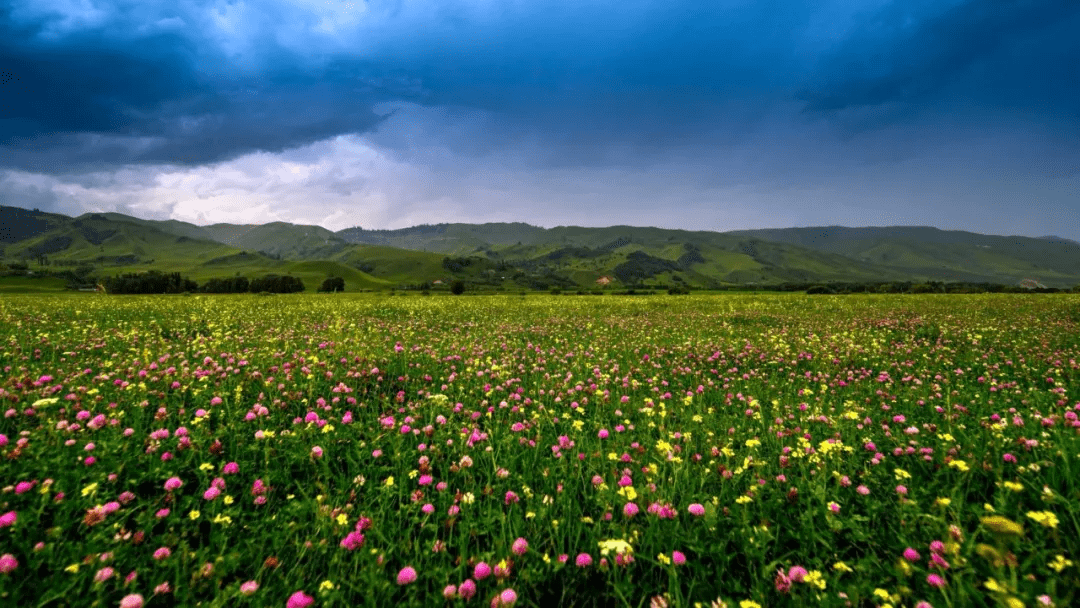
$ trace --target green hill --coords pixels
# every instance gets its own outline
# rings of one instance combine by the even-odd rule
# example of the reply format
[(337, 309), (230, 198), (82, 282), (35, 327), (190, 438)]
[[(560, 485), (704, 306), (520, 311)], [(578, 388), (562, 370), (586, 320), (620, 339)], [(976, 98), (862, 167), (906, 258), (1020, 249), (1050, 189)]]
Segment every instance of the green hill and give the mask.
[(761, 287), (835, 282), (858, 283), (947, 281), (1014, 284), (1028, 278), (1048, 286), (1069, 287), (1080, 283), (1080, 244), (1065, 239), (994, 236), (921, 227), (867, 228), (823, 227), (728, 232), (690, 231), (628, 226), (543, 228), (521, 223), (457, 224), (426, 225), (397, 230), (350, 229), (335, 233), (320, 227), (276, 222), (263, 225), (218, 224), (202, 227), (187, 222), (146, 220), (115, 213), (84, 214), (78, 218), (0, 206), (6, 230), (0, 232), (0, 260), (7, 264), (34, 264), (38, 270), (93, 266), (99, 276), (149, 271), (178, 272), (202, 283), (208, 279), (288, 274), (301, 278), (310, 291), (331, 276), (344, 278), (347, 291), (448, 285), (461, 280), (470, 290), (592, 289), (605, 282), (614, 288), (676, 286), (711, 289), (742, 285)]
[(298, 225), (281, 222), (275, 222), (262, 225), (248, 225), (216, 224), (205, 227), (205, 231), (215, 240), (243, 250), (258, 251), (286, 259), (326, 259), (345, 248), (348, 243), (333, 232), (319, 226)]
[(6, 247), (4, 253), (5, 259), (47, 259), (50, 264), (59, 266), (88, 263), (109, 267), (132, 267), (147, 266), (170, 271), (191, 266), (234, 251), (229, 247), (213, 241), (197, 239), (166, 233), (150, 225), (112, 219), (100, 214), (89, 214), (48, 225), (47, 229)]
[(740, 231), (727, 234), (759, 238), (842, 255), (852, 259), (879, 265), (895, 272), (919, 275), (932, 279), (951, 281), (988, 281), (1000, 283), (1014, 283), (1024, 279), (1034, 279), (1048, 285), (1070, 286), (1076, 284), (1080, 269), (1080, 245), (1067, 239), (985, 235), (961, 231), (946, 231), (928, 227), (895, 227), (853, 228), (831, 226), (827, 227)]
[(125, 222), (153, 228), (172, 235), (186, 237), (191, 239), (220, 242), (208, 229), (190, 223), (174, 220), (148, 220), (113, 212), (85, 214), (79, 218), (93, 215), (120, 222)]

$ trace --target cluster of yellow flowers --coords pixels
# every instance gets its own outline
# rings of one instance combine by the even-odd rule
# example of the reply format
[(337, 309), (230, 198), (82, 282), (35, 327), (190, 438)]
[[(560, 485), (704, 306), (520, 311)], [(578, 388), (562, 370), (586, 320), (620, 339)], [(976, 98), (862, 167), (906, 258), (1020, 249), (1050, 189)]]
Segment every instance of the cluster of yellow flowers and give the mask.
[(1059, 522), (1059, 521), (1055, 514), (1049, 511), (1030, 511), (1025, 514), (1028, 518), (1048, 528), (1056, 528)]

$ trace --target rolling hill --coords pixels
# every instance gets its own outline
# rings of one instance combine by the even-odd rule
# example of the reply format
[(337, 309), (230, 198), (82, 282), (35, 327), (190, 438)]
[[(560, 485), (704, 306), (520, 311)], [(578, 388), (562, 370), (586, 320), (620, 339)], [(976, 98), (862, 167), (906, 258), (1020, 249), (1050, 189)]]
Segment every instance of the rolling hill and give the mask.
[(1029, 278), (1049, 286), (1070, 287), (1080, 283), (1080, 244), (1064, 239), (995, 236), (922, 227), (865, 228), (827, 227), (726, 232), (690, 231), (628, 226), (543, 228), (521, 223), (423, 225), (397, 230), (348, 229), (335, 233), (324, 228), (278, 222), (261, 225), (216, 224), (205, 227), (173, 220), (147, 220), (116, 213), (85, 214), (77, 218), (0, 206), (2, 261), (20, 261), (62, 267), (93, 265), (101, 276), (155, 270), (183, 273), (195, 280), (288, 273), (301, 278), (310, 291), (331, 275), (343, 277), (348, 291), (451, 283), (457, 279), (479, 289), (595, 289), (598, 280), (609, 279), (612, 286), (669, 285), (696, 288), (722, 288), (737, 285), (769, 286), (834, 282), (861, 283), (947, 281), (1013, 284)]
[(922, 275), (943, 281), (987, 281), (999, 283), (1014, 283), (1024, 279), (1034, 279), (1049, 285), (1074, 285), (1080, 270), (1080, 243), (1054, 237), (1036, 238), (986, 235), (962, 231), (947, 231), (929, 227), (907, 227), (853, 228), (830, 226), (829, 227), (742, 231), (729, 234), (791, 244), (818, 251), (839, 254), (852, 259), (875, 264), (896, 271)]

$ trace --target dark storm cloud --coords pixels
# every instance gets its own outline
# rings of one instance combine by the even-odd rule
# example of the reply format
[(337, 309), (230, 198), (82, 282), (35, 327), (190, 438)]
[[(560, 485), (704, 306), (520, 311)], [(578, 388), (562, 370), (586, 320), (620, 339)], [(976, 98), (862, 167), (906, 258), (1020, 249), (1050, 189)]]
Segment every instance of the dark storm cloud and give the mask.
[[(501, 118), (503, 132), (489, 134), (496, 147), (508, 136), (541, 139), (545, 164), (567, 165), (641, 162), (658, 153), (691, 142), (730, 142), (763, 118), (773, 105), (784, 100), (800, 61), (795, 43), (813, 15), (812, 6), (789, 2), (646, 2), (628, 3), (596, 2), (554, 8), (548, 3), (522, 3), (504, 11), (492, 28), (482, 21), (449, 26), (398, 51), (400, 63), (420, 75), (427, 94), (420, 102), (430, 106), (462, 107), (490, 112)], [(483, 146), (477, 141), (448, 140), (444, 143), (466, 154)]]
[(293, 3), (267, 2), (233, 20), (229, 34), (208, 33), (207, 14), (223, 15), (236, 6), (216, 2), (145, 3), (144, 14), (117, 3), (93, 24), (56, 33), (57, 11), (18, 12), (13, 1), (0, 19), (0, 61), (5, 66), (0, 95), (6, 111), (0, 121), (0, 164), (43, 171), (101, 164), (168, 162), (193, 165), (224, 160), (252, 151), (278, 151), (339, 134), (370, 131), (381, 122), (372, 104), (393, 100), (487, 112), (498, 125), (465, 138), (448, 132), (441, 142), (457, 154), (482, 155), (532, 138), (544, 165), (634, 164), (685, 146), (732, 147), (801, 102), (809, 116), (825, 115), (851, 130), (899, 121), (968, 113), (995, 115), (1006, 109), (1038, 116), (1077, 115), (1077, 69), (1080, 4), (1048, 0), (890, 3), (863, 14), (857, 2), (689, 2), (369, 3), (358, 21), (329, 48), (312, 30), (322, 17)]
[[(107, 31), (76, 32), (59, 40), (40, 40), (40, 31), (46, 24), (20, 25), (7, 20), (0, 24), (0, 106), (0, 165), (43, 172), (83, 170), (125, 163), (155, 163), (200, 164), (224, 160), (251, 151), (278, 151), (338, 134), (369, 130), (383, 118), (370, 110), (382, 91), (408, 92), (409, 81), (372, 75), (372, 70), (359, 65), (327, 64), (311, 67), (269, 45), (261, 50), (263, 56), (283, 58), (278, 65), (252, 73), (229, 68), (225, 58), (198, 37), (171, 32), (135, 37), (114, 35)], [(219, 71), (206, 68), (217, 63)]]
[[(504, 140), (516, 133), (542, 136), (553, 161), (566, 164), (628, 160), (611, 146), (629, 146), (644, 154), (707, 133), (738, 133), (747, 105), (783, 86), (796, 61), (791, 42), (812, 14), (811, 7), (776, 1), (749, 3), (682, 2), (506, 3), (478, 6), (470, 2), (446, 2), (435, 11), (410, 5), (369, 5), (369, 25), (330, 54), (282, 47), (280, 31), (291, 14), (278, 3), (266, 3), (257, 20), (242, 23), (250, 43), (238, 54), (214, 37), (196, 31), (187, 13), (187, 26), (136, 36), (126, 33), (138, 28), (118, 8), (98, 26), (41, 39), (56, 15), (4, 19), (1, 57), (16, 80), (0, 89), (10, 112), (0, 125), (0, 164), (51, 172), (58, 157), (67, 166), (135, 162), (206, 163), (257, 150), (276, 151), (338, 134), (371, 130), (381, 119), (370, 108), (378, 100), (416, 101), (431, 107), (459, 107), (494, 112), (504, 123), (492, 137)], [(487, 153), (486, 142), (458, 140), (449, 142), (456, 151)]]
[(44, 48), (29, 41), (27, 32), (16, 32), (9, 24), (0, 31), (0, 59), (7, 81), (0, 89), (0, 100), (5, 110), (2, 120), (4, 139), (33, 137), (45, 133), (68, 132), (105, 132), (121, 134), (133, 132), (165, 103), (188, 97), (204, 97), (212, 92), (191, 73), (184, 51), (186, 40), (174, 35), (162, 35), (140, 41), (137, 48), (114, 43), (98, 35), (75, 36), (62, 48)]
[(980, 120), (988, 118), (1062, 120), (1075, 127), (1080, 119), (1080, 32), (1080, 3), (1057, 0), (972, 0), (949, 6), (933, 3), (896, 2), (864, 18), (857, 28), (833, 50), (823, 53), (820, 65), (809, 76), (809, 84), (801, 93), (808, 113), (821, 113), (841, 120), (845, 126), (856, 129), (877, 127), (884, 123), (913, 120), (927, 116), (942, 121), (943, 115)]
[(745, 228), (781, 224), (916, 222), (973, 228), (989, 214), (1034, 234), (1080, 210), (1075, 186), (1080, 159), (1080, 3), (1055, 0), (353, 0), (0, 0), (0, 182), (7, 197), (104, 209), (125, 205), (145, 213), (241, 222), (253, 207), (269, 217), (346, 225), (357, 212), (364, 226), (499, 218), (555, 225), (569, 221), (596, 224), (680, 222), (687, 227)]

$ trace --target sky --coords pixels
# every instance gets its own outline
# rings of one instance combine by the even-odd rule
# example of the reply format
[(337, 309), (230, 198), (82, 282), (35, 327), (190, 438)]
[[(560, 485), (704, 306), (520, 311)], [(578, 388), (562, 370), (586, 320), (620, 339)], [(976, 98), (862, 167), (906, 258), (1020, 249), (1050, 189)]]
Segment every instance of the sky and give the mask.
[(633, 225), (720, 231), (769, 227), (922, 225), (1008, 235), (1080, 237), (1080, 2), (1057, 0), (259, 0), (0, 0), (0, 204), (66, 213), (116, 211), (150, 219), (176, 219), (200, 224), (286, 221), (328, 227), (400, 228), (424, 223), (522, 221), (537, 225)]

